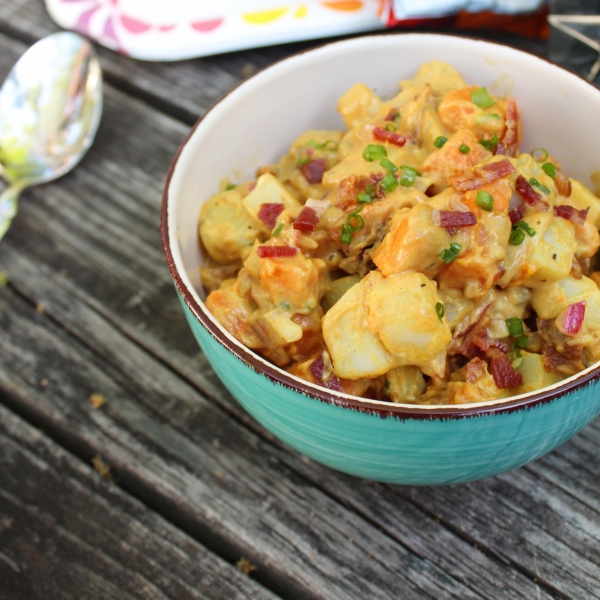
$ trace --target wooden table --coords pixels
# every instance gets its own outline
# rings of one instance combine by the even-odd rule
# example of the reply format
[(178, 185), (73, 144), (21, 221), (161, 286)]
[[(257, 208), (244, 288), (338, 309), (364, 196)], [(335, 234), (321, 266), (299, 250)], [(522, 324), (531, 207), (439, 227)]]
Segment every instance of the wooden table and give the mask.
[[(0, 598), (288, 598), (292, 599), (453, 598), (600, 598), (600, 421), (596, 421), (568, 443), (538, 461), (510, 473), (470, 484), (433, 488), (415, 488), (375, 483), (340, 474), (302, 457), (274, 439), (239, 407), (213, 374), (184, 321), (162, 253), (158, 229), (161, 190), (170, 160), (191, 124), (209, 105), (252, 71), (316, 41), (171, 64), (140, 63), (100, 49), (106, 84), (104, 116), (93, 148), (75, 171), (58, 181), (24, 192), (16, 221), (0, 245), (0, 267), (9, 281), (0, 287)], [(0, 7), (0, 77), (4, 77), (22, 52), (39, 37), (56, 30), (40, 0), (2, 0)], [(504, 41), (545, 54), (547, 44), (506, 37)]]

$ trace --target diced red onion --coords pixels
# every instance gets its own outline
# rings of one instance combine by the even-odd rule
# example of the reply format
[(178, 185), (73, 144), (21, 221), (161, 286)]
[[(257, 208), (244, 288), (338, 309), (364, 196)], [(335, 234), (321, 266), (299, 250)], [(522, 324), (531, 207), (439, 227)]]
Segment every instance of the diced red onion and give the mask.
[(300, 166), (300, 170), (306, 179), (310, 184), (316, 184), (321, 183), (324, 173), (326, 169), (326, 160), (323, 158), (316, 158), (304, 165)]
[(302, 231), (314, 232), (319, 221), (319, 217), (314, 209), (308, 206), (304, 206), (296, 219), (293, 224), (293, 228), (297, 230)]
[(570, 305), (559, 314), (555, 321), (556, 326), (559, 331), (565, 335), (570, 336), (576, 336), (580, 331), (585, 317), (586, 301), (582, 301)]
[(285, 207), (282, 203), (263, 203), (260, 207), (258, 214), (259, 219), (263, 221), (271, 230), (274, 228), (276, 221), (277, 217), (282, 213)]
[(259, 258), (277, 258), (292, 257), (296, 255), (299, 249), (287, 245), (269, 246), (264, 245), (262, 246), (258, 246), (257, 250), (257, 254)]
[(404, 146), (406, 142), (406, 138), (404, 136), (377, 126), (373, 128), (373, 135), (375, 139), (382, 141), (386, 141), (392, 144), (400, 147)]

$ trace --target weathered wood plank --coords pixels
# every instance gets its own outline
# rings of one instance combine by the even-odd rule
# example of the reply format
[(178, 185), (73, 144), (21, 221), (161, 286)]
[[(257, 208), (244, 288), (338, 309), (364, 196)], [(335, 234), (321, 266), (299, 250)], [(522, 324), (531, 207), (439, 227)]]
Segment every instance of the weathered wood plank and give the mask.
[[(193, 408), (182, 393), (165, 401), (164, 381), (155, 377), (154, 365), (147, 366), (145, 358), (128, 349), (109, 326), (111, 322), (142, 346), (149, 348), (173, 369), (181, 372), (200, 389), (205, 389), (240, 420), (243, 414), (205, 367), (180, 313), (158, 246), (158, 236), (155, 227), (161, 173), (166, 166), (159, 164), (183, 128), (143, 107), (134, 107), (119, 95), (109, 91), (106, 116), (96, 145), (84, 164), (59, 184), (28, 192), (16, 224), (0, 252), (0, 268), (7, 270), (16, 287), (35, 302), (45, 304), (47, 313), (81, 338), (109, 364), (115, 365), (117, 380), (127, 381), (126, 373), (136, 373), (137, 380), (125, 384), (146, 399), (152, 391), (152, 407), (194, 439), (198, 436)], [(479, 591), (477, 580), (491, 581), (489, 589), (500, 595), (503, 579), (516, 582), (504, 592), (508, 597), (520, 588), (526, 596), (540, 590), (514, 569), (497, 564), (421, 514), (418, 528), (412, 521), (418, 513), (410, 504), (389, 511), (388, 506), (399, 503), (396, 497), (380, 498), (375, 484), (365, 498), (355, 491), (355, 482), (338, 488), (338, 475), (312, 465), (307, 476), (317, 482), (320, 476), (310, 473), (323, 473), (321, 484), (335, 497), (342, 499), (365, 516), (376, 515), (375, 524), (415, 552)], [(437, 531), (434, 543), (415, 532), (432, 530)], [(443, 540), (446, 555), (438, 556), (435, 545)], [(136, 164), (144, 162), (147, 153), (150, 167), (147, 173)], [(491, 553), (492, 542), (485, 540), (481, 545)], [(68, 271), (63, 276), (57, 272), (61, 267)], [(299, 469), (296, 458), (288, 459)], [(137, 130), (137, 139), (127, 134)]]
[(271, 593), (132, 498), (116, 486), (103, 480), (100, 475), (64, 451), (43, 434), (25, 423), (15, 415), (0, 406), (0, 575), (0, 597), (5, 598), (150, 598), (231, 598), (252, 600), (275, 598)]
[[(40, 423), (55, 436), (82, 455), (100, 454), (113, 469), (117, 480), (200, 539), (209, 549), (218, 546), (221, 554), (233, 560), (244, 555), (258, 567), (257, 577), (271, 588), (292, 598), (387, 598), (391, 594), (400, 594), (405, 598), (477, 598), (481, 596), (430, 563), (406, 549), (360, 517), (339, 505), (275, 458), (270, 447), (251, 434), (157, 363), (143, 366), (140, 357), (143, 353), (99, 318), (93, 327), (107, 330), (106, 342), (122, 357), (132, 356), (121, 372), (107, 364), (52, 321), (48, 314), (40, 315), (7, 287), (0, 289), (0, 325), (5, 333), (0, 339), (0, 384), (7, 402)], [(86, 398), (94, 391), (102, 391), (109, 403), (95, 411)], [(155, 413), (169, 413), (169, 422)]]

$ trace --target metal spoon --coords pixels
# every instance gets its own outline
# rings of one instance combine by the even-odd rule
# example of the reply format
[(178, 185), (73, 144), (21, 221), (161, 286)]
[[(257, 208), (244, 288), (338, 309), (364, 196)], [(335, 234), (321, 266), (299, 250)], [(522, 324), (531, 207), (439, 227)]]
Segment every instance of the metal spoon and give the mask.
[(102, 109), (102, 79), (100, 66), (92, 45), (78, 34), (62, 32), (46, 37), (34, 44), (17, 62), (0, 89), (0, 174), (9, 184), (0, 197), (0, 240), (4, 236), (16, 213), (19, 194), (26, 187), (51, 181), (65, 174), (77, 164), (91, 145), (98, 126)]

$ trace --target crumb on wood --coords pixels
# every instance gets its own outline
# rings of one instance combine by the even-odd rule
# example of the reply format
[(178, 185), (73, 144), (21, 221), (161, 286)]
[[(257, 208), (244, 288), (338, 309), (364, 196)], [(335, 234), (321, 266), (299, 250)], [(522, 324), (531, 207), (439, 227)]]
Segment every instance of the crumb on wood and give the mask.
[(4, 287), (8, 285), (9, 280), (7, 275), (4, 271), (0, 271), (0, 287)]
[(252, 63), (247, 63), (243, 65), (242, 65), (240, 69), (240, 73), (243, 77), (247, 77), (249, 76), (256, 71), (256, 65)]
[(251, 563), (248, 559), (243, 557), (236, 563), (236, 567), (244, 574), (249, 575), (250, 573), (258, 570), (256, 566)]
[(110, 467), (102, 458), (100, 455), (96, 455), (92, 460), (92, 464), (95, 470), (106, 480), (112, 483), (115, 482), (111, 472)]
[(42, 303), (38, 303), (36, 307), (36, 312), (39, 314), (43, 314), (46, 312), (46, 308)]
[(89, 400), (92, 405), (93, 409), (98, 409), (105, 405), (107, 401), (104, 395), (100, 393), (92, 393), (89, 398)]
[(47, 378), (43, 378), (40, 382), (40, 384), (42, 388), (46, 388), (49, 384), (49, 380)]
[(61, 268), (59, 272), (59, 273), (62, 277), (66, 277), (68, 274), (68, 272), (66, 268)]

